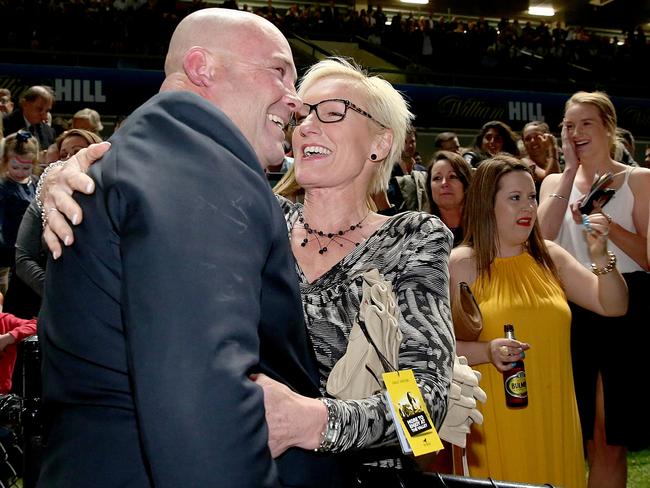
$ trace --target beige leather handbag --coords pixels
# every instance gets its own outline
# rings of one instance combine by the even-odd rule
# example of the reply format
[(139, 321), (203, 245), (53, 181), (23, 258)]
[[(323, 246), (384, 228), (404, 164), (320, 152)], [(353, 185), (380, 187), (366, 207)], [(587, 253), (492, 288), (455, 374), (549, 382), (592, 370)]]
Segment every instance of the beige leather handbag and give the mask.
[(451, 304), (452, 320), (456, 339), (463, 341), (476, 341), (480, 335), (483, 325), (482, 314), (474, 296), (468, 284), (464, 282), (459, 282), (452, 297)]
[(372, 269), (363, 274), (362, 299), (359, 312), (349, 335), (346, 353), (334, 366), (327, 380), (327, 392), (335, 398), (344, 399), (360, 399), (368, 397), (381, 390), (382, 386), (381, 377), (382, 373), (396, 370), (398, 366), (398, 358), (402, 335), (397, 319), (398, 313), (395, 296), (390, 283), (384, 279), (377, 269)]

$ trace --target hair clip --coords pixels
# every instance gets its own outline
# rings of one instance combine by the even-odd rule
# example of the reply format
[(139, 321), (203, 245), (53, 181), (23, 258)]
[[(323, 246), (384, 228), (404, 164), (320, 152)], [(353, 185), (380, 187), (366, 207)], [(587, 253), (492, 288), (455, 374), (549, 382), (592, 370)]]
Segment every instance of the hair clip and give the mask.
[(21, 142), (25, 142), (29, 140), (32, 136), (32, 135), (29, 131), (25, 130), (19, 130), (16, 135), (16, 139)]

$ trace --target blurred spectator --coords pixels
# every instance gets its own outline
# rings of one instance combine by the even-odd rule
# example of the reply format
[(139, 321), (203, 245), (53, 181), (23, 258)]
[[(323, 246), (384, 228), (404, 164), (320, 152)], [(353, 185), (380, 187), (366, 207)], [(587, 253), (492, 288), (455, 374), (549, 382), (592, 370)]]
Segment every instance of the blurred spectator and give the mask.
[(11, 91), (6, 88), (0, 88), (0, 113), (4, 116), (8, 115), (14, 110), (14, 106), (11, 95)]
[(616, 136), (613, 159), (629, 166), (639, 166), (634, 158), (635, 150), (635, 138), (629, 130), (618, 127), (616, 129)]
[(71, 125), (73, 129), (83, 129), (100, 135), (103, 128), (99, 112), (89, 108), (84, 108), (74, 114)]
[(113, 133), (115, 133), (126, 120), (128, 116), (126, 115), (121, 115), (117, 117), (114, 124)]
[(7, 286), (9, 269), (15, 264), (15, 245), (18, 229), (24, 213), (35, 194), (36, 182), (33, 172), (38, 160), (39, 146), (37, 139), (28, 131), (22, 130), (6, 137), (0, 164), (0, 174), (3, 178), (0, 182), (0, 292), (4, 292)]
[(460, 153), (460, 145), (459, 140), (456, 133), (452, 132), (443, 132), (438, 134), (434, 142), (434, 147), (438, 150), (450, 151), (451, 152)]
[(40, 146), (45, 149), (54, 142), (55, 136), (55, 132), (46, 122), (48, 115), (52, 108), (54, 101), (54, 94), (50, 87), (38, 85), (27, 89), (20, 98), (19, 105), (20, 107), (5, 117), (3, 121), (5, 134), (10, 134), (18, 131), (22, 129), (26, 129), (36, 137)]
[(65, 119), (65, 117), (57, 116), (52, 119), (51, 126), (54, 130), (57, 138), (64, 132), (70, 129), (70, 121)]
[(473, 174), (472, 168), (457, 152), (447, 151), (438, 151), (432, 158), (427, 175), (427, 189), (430, 213), (439, 217), (452, 232), (454, 236), (453, 247), (458, 246), (463, 240), (464, 235), (462, 224), (462, 219), (466, 196)]
[[(18, 229), (15, 247), (15, 267), (9, 278), (9, 284), (5, 298), (5, 307), (6, 311), (21, 317), (33, 317), (38, 315), (40, 308), (45, 276), (45, 268), (47, 257), (42, 240), (42, 232), (41, 213), (36, 201), (32, 201), (27, 208)], [(59, 136), (54, 146), (58, 156), (62, 160), (66, 160), (77, 152), (93, 143), (103, 141), (97, 134), (83, 129), (71, 129)]]
[(507, 124), (497, 120), (492, 120), (483, 125), (475, 138), (473, 147), (462, 155), (470, 165), (475, 169), (485, 159), (495, 156), (500, 153), (504, 152), (516, 157), (520, 157), (520, 152), (517, 145), (518, 137)]
[(2, 295), (0, 292), (0, 395), (5, 395), (11, 393), (12, 389), (12, 378), (17, 355), (17, 351), (16, 344), (26, 338), (36, 334), (37, 326), (36, 319), (29, 320), (18, 318), (11, 314), (3, 312), (2, 307)]
[(559, 148), (555, 137), (550, 132), (549, 126), (545, 122), (537, 121), (533, 121), (526, 124), (522, 132), (523, 144), (526, 154), (521, 160), (531, 169), (538, 192), (542, 181), (548, 174), (560, 172), (559, 155)]
[[(399, 160), (394, 163), (387, 191), (372, 196), (380, 213), (391, 214), (408, 210), (421, 210), (426, 198), (426, 177), (424, 173), (427, 168), (416, 169), (414, 157), (417, 145), (417, 130), (412, 126), (407, 132), (404, 147)], [(411, 175), (415, 169), (416, 173), (412, 178), (401, 178)]]
[(631, 155), (635, 155), (635, 139), (633, 135), (629, 130), (619, 127), (617, 127), (616, 131), (616, 135), (617, 139), (621, 141), (624, 145), (627, 150)]

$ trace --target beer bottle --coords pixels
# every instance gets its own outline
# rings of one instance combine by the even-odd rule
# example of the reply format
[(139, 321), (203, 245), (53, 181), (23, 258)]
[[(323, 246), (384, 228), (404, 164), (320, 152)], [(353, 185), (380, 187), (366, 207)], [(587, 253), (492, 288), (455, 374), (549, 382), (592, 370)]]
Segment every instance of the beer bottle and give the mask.
[[(506, 402), (507, 406), (516, 408), (521, 407), (526, 407), (528, 404), (528, 396), (525, 367), (523, 359), (521, 358), (514, 362), (514, 366), (507, 371), (503, 372)], [(505, 337), (509, 339), (515, 339), (513, 324), (504, 324)]]

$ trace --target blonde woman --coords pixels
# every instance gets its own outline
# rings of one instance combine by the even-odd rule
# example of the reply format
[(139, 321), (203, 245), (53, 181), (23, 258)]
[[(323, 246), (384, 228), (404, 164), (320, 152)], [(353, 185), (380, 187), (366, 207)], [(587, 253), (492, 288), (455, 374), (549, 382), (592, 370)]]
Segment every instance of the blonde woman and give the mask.
[[(650, 423), (630, 421), (629, 393), (638, 387), (637, 380), (631, 372), (645, 367), (645, 344), (649, 338), (646, 327), (639, 327), (650, 315), (647, 292), (650, 286), (648, 275), (647, 239), (648, 205), (650, 201), (650, 169), (627, 166), (611, 158), (616, 136), (617, 118), (613, 103), (604, 92), (577, 92), (566, 102), (562, 132), (562, 146), (565, 159), (565, 172), (547, 176), (542, 185), (539, 212), (541, 228), (545, 238), (552, 239), (575, 257), (585, 268), (590, 269), (591, 263), (583, 237), (583, 217), (579, 206), (597, 176), (611, 173), (614, 177), (609, 187), (616, 190), (615, 196), (606, 204), (596, 205), (588, 220), (606, 218), (609, 225), (609, 248), (617, 258), (617, 266), (625, 278), (630, 292), (629, 312), (621, 318), (603, 318), (576, 306), (572, 306), (572, 353), (575, 384), (589, 463), (589, 488), (625, 488), (627, 476), (627, 449), (643, 449), (650, 446)], [(612, 358), (611, 350), (614, 331), (622, 331), (633, 339), (625, 349), (625, 358)]]

